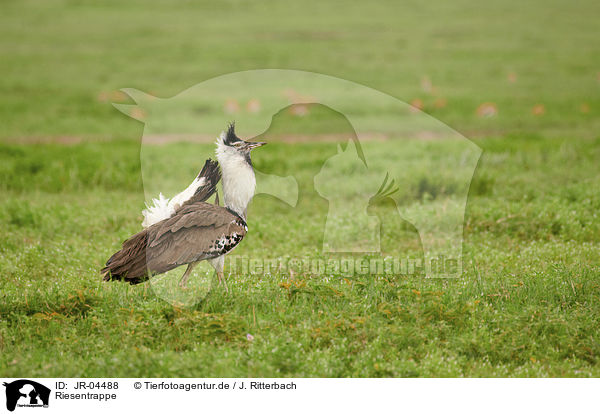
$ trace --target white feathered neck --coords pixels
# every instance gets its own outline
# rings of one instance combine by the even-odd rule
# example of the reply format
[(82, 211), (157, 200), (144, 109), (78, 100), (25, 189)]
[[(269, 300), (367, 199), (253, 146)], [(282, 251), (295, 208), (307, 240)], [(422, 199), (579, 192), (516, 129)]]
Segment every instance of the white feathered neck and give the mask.
[(251, 165), (245, 157), (236, 149), (223, 143), (226, 134), (223, 132), (217, 140), (216, 156), (221, 167), (224, 202), (227, 207), (234, 211), (243, 218), (246, 219), (246, 213), (248, 205), (252, 199), (255, 192), (256, 184), (255, 174)]

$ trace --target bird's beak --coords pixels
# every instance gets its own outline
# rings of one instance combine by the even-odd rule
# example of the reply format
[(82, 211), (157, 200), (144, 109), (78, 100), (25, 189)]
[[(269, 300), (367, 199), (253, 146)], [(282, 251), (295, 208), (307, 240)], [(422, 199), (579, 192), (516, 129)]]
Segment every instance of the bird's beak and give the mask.
[(246, 141), (246, 145), (247, 149), (251, 150), (255, 148), (260, 147), (267, 144), (266, 142), (252, 142)]

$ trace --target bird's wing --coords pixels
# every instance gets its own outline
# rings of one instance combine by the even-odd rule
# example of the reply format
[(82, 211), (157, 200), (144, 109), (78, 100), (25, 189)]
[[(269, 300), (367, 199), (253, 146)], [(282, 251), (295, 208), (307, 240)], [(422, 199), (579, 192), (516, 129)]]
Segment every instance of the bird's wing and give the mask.
[(223, 255), (237, 246), (247, 232), (247, 227), (245, 221), (235, 213), (223, 207), (217, 206), (203, 202), (199, 202), (184, 205), (171, 217), (153, 226), (148, 229), (148, 241), (146, 253), (148, 269), (153, 273), (162, 273), (184, 264), (212, 258)]

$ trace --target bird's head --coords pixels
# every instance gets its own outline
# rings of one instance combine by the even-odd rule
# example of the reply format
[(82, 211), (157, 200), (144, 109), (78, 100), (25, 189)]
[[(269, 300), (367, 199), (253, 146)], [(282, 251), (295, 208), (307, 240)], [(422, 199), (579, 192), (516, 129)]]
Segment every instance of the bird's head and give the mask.
[(235, 124), (231, 123), (226, 132), (222, 132), (217, 141), (216, 155), (221, 165), (236, 162), (243, 160), (252, 166), (250, 155), (252, 149), (265, 145), (265, 142), (253, 142), (240, 139), (235, 133)]

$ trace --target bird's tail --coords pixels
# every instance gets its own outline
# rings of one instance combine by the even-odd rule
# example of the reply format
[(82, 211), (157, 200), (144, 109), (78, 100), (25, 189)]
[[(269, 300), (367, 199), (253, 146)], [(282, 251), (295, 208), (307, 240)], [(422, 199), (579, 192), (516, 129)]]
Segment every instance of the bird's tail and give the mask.
[(148, 275), (146, 256), (146, 251), (148, 236), (148, 229), (145, 229), (131, 237), (123, 243), (122, 248), (111, 256), (106, 263), (105, 267), (101, 270), (101, 274), (104, 281), (119, 280), (127, 281), (133, 284), (139, 283), (145, 281)]
[(206, 183), (198, 188), (195, 194), (191, 197), (190, 201), (198, 202), (199, 201), (205, 201), (213, 195), (216, 191), (216, 187), (221, 178), (221, 174), (218, 162), (211, 159), (207, 159), (202, 169), (198, 175), (198, 178), (205, 178)]

